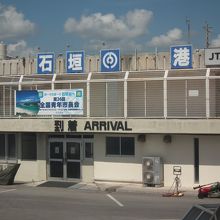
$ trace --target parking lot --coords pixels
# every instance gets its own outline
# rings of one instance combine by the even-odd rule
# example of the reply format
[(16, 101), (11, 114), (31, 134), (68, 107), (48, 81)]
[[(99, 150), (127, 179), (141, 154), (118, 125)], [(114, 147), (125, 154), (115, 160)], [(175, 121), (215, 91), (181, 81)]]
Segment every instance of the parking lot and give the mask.
[(199, 204), (203, 203), (208, 204), (215, 203), (219, 203), (219, 199), (208, 199), (200, 200), (193, 194), (186, 194), (185, 196), (177, 198), (169, 197), (162, 197), (160, 193), (153, 191), (148, 191), (147, 193), (135, 192), (107, 192), (109, 191), (70, 188), (44, 187), (36, 187), (20, 184), (16, 184), (11, 186), (0, 186), (0, 215), (2, 220), (9, 220), (13, 219), (20, 220), (36, 220), (50, 219), (57, 220), (64, 219), (66, 220), (73, 219), (151, 219), (164, 220), (181, 219), (190, 208), (195, 204)]

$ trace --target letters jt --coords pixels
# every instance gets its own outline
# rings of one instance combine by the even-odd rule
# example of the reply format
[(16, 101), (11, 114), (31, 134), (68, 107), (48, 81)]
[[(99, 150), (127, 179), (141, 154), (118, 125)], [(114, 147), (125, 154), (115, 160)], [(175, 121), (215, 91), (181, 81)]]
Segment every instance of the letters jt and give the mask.
[(216, 53), (212, 53), (211, 58), (210, 56), (209, 60), (215, 60), (213, 59), (219, 60), (220, 56), (220, 52), (214, 52)]

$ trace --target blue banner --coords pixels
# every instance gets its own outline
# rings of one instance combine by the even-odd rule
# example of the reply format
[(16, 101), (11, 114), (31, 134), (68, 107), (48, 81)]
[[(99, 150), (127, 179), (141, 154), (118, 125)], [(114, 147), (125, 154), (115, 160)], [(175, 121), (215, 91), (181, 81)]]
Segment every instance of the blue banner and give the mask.
[(100, 52), (101, 68), (101, 72), (115, 72), (120, 71), (120, 50), (118, 49), (114, 49), (112, 50), (101, 50)]
[(54, 53), (40, 53), (38, 54), (37, 55), (37, 73), (40, 74), (53, 74), (54, 72)]
[(67, 51), (66, 54), (66, 72), (69, 73), (83, 73), (84, 71), (84, 51)]
[(170, 49), (171, 65), (171, 69), (188, 69), (192, 68), (192, 46), (190, 45), (182, 45), (180, 46), (172, 46)]

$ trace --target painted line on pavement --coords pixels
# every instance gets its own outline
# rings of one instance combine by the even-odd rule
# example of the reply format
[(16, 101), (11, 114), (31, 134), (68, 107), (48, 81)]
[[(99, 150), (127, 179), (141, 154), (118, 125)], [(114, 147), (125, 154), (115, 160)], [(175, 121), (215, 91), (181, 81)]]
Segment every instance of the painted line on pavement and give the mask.
[(0, 193), (4, 193), (14, 191), (17, 189), (12, 189), (8, 190), (0, 191)]
[(119, 201), (109, 194), (107, 194), (108, 197), (121, 207), (123, 207), (125, 206), (121, 203)]

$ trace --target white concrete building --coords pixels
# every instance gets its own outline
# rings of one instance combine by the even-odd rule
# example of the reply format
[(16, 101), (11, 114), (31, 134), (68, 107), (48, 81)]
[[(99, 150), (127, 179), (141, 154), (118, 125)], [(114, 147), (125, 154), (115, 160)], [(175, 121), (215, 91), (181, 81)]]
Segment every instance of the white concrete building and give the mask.
[[(97, 72), (97, 57), (86, 57), (86, 74), (65, 74), (64, 58), (58, 58), (56, 62), (56, 74), (50, 75), (39, 75), (35, 73), (34, 58), (9, 60), (5, 59), (0, 61), (0, 164), (15, 163), (20, 163), (21, 165), (16, 176), (16, 181), (26, 181), (57, 180), (72, 181), (79, 180), (91, 182), (96, 180), (145, 183), (149, 185), (162, 185), (171, 186), (174, 179), (173, 170), (174, 166), (181, 166), (181, 180), (183, 186), (191, 186), (197, 183), (215, 182), (220, 180), (220, 158), (220, 123), (219, 119), (220, 111), (220, 70), (217, 66), (206, 68), (204, 61), (204, 49), (194, 54), (195, 59), (192, 70), (170, 70), (169, 65), (168, 53), (159, 54), (155, 64), (154, 54), (146, 59), (146, 55), (142, 55), (133, 61), (135, 57), (122, 57), (122, 71), (117, 73), (101, 73)], [(15, 91), (46, 90), (70, 90), (73, 89), (83, 89), (83, 115), (16, 115)], [(161, 160), (158, 165), (142, 159), (146, 158), (159, 157)]]

